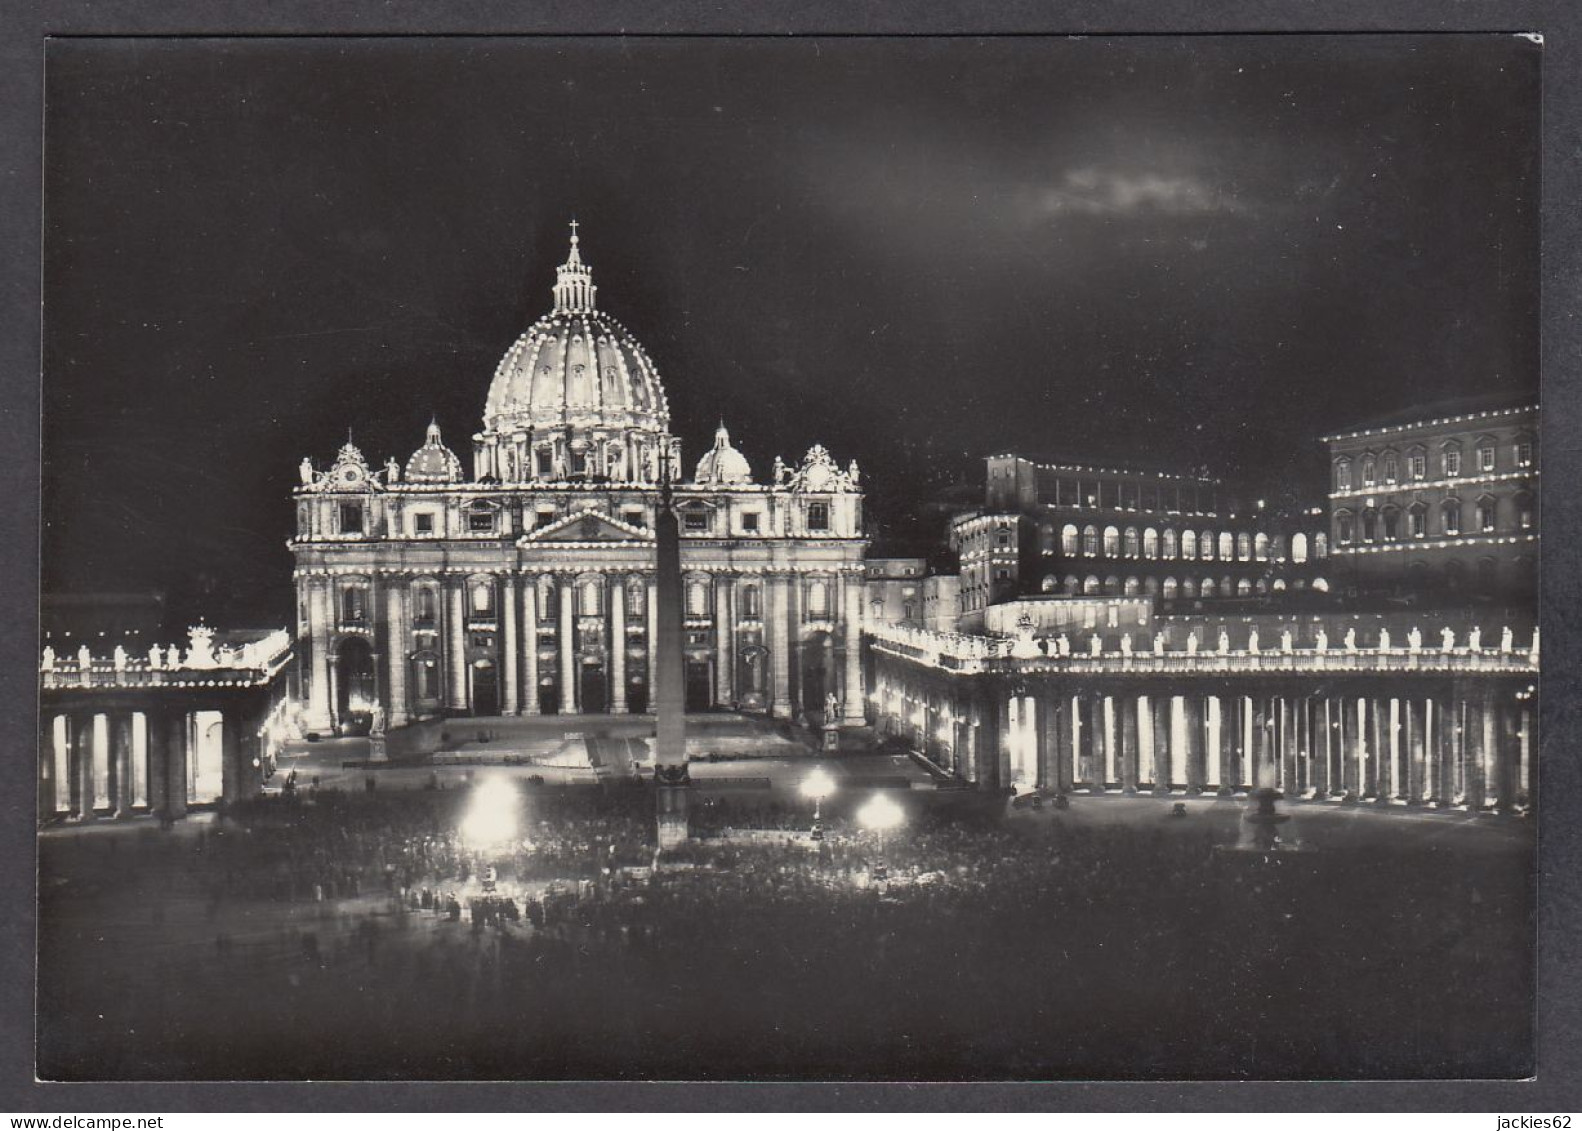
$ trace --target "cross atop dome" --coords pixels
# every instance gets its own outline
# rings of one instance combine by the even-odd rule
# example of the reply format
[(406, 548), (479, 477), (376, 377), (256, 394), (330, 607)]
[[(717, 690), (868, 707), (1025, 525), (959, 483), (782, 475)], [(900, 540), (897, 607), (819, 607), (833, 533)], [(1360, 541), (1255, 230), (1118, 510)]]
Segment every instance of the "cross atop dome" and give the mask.
[(579, 224), (574, 218), (570, 223), (570, 247), (567, 261), (556, 269), (556, 282), (553, 288), (555, 313), (587, 313), (594, 311), (596, 288), (592, 282), (591, 271), (581, 258), (578, 232)]

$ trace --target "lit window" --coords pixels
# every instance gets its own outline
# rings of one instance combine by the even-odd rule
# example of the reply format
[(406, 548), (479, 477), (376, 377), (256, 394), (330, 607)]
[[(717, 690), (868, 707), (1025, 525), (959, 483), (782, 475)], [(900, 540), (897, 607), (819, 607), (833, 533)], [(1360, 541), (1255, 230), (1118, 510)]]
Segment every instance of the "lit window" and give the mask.
[(579, 590), (579, 614), (585, 616), (592, 616), (601, 613), (601, 590), (597, 581), (589, 579), (582, 584)]
[[(1254, 539), (1254, 555), (1257, 561), (1268, 561), (1270, 544), (1267, 534), (1259, 532)], [(1303, 557), (1305, 556), (1305, 547)], [(1295, 560), (1303, 560), (1299, 558)]]
[[(1238, 561), (1249, 561), (1252, 556), (1252, 539), (1248, 533), (1243, 532), (1237, 535), (1236, 548)], [(1262, 552), (1258, 556), (1261, 560), (1267, 558), (1267, 537), (1261, 533), (1259, 537), (1262, 547)]]
[(1419, 505), (1411, 508), (1408, 514), (1408, 533), (1411, 538), (1422, 538), (1426, 536), (1427, 528), (1427, 508)]
[(1523, 530), (1531, 530), (1535, 524), (1535, 510), (1533, 496), (1525, 492), (1516, 496), (1518, 527)]
[(1161, 556), (1163, 560), (1175, 560), (1177, 556), (1178, 539), (1176, 532), (1172, 529), (1167, 529), (1163, 534)]
[(708, 512), (701, 510), (690, 510), (684, 514), (684, 530), (691, 532), (703, 532), (709, 530), (709, 517)]
[(1077, 527), (1071, 524), (1066, 524), (1061, 530), (1061, 545), (1062, 553), (1066, 555), (1076, 555), (1079, 551), (1079, 535)]
[(1383, 536), (1385, 540), (1390, 541), (1396, 540), (1399, 536), (1399, 512), (1393, 508), (1388, 508), (1382, 513), (1383, 525)]
[(1196, 560), (1197, 552), (1197, 542), (1195, 533), (1189, 530), (1181, 533), (1180, 544), (1180, 557), (1184, 560)]
[(1491, 445), (1485, 445), (1478, 449), (1477, 454), (1479, 470), (1483, 472), (1492, 472), (1495, 468), (1495, 448)]
[(1377, 514), (1372, 510), (1368, 510), (1363, 513), (1362, 520), (1362, 540), (1370, 543), (1377, 540)]
[(1444, 473), (1447, 478), (1453, 478), (1460, 475), (1461, 467), (1461, 454), (1459, 450), (1445, 450), (1443, 457), (1444, 463)]
[(1343, 459), (1337, 462), (1335, 469), (1335, 483), (1337, 491), (1348, 491), (1351, 487), (1351, 465), (1349, 460)]
[(1140, 540), (1137, 528), (1129, 527), (1123, 533), (1123, 554), (1129, 558), (1137, 558), (1140, 554)]
[(471, 590), (471, 604), (473, 613), (483, 615), (493, 612), (493, 586), (487, 583), (481, 583), (474, 586)]
[(361, 588), (348, 588), (342, 592), (342, 616), (343, 622), (350, 623), (362, 622), (366, 616), (366, 592)]
[(1370, 487), (1374, 486), (1376, 478), (1374, 460), (1370, 457), (1363, 460), (1361, 467), (1362, 483), (1364, 487)]
[(1348, 545), (1353, 541), (1354, 533), (1354, 520), (1350, 514), (1341, 514), (1336, 516), (1336, 537), (1339, 544)]
[(1408, 466), (1411, 479), (1416, 480), (1423, 480), (1426, 476), (1426, 455), (1419, 453), (1414, 453), (1408, 457)]
[(1461, 505), (1459, 501), (1449, 500), (1442, 504), (1441, 515), (1442, 531), (1447, 536), (1458, 536), (1461, 532)]
[(808, 503), (807, 514), (807, 529), (814, 531), (827, 531), (830, 525), (828, 504), (820, 502)]
[(1385, 457), (1383, 461), (1383, 476), (1385, 484), (1394, 484), (1398, 478), (1397, 459), (1392, 455)]
[(1098, 533), (1096, 527), (1090, 525), (1084, 528), (1082, 538), (1082, 553), (1087, 556), (1096, 556), (1099, 550)]
[(1496, 507), (1493, 499), (1486, 498), (1478, 501), (1476, 509), (1476, 520), (1478, 530), (1483, 533), (1489, 533), (1495, 531), (1496, 521)]
[(1529, 441), (1522, 441), (1515, 444), (1515, 458), (1516, 466), (1523, 468), (1532, 467), (1533, 457), (1533, 444)]
[(473, 533), (489, 533), (495, 530), (495, 516), (492, 509), (485, 507), (476, 507), (468, 512), (468, 530)]
[(1142, 541), (1142, 553), (1144, 558), (1151, 560), (1158, 557), (1159, 545), (1159, 539), (1157, 530), (1153, 528), (1148, 528), (1143, 532)]
[(1118, 556), (1120, 552), (1120, 532), (1112, 526), (1105, 529), (1103, 537), (1103, 551), (1105, 556), (1110, 557)]

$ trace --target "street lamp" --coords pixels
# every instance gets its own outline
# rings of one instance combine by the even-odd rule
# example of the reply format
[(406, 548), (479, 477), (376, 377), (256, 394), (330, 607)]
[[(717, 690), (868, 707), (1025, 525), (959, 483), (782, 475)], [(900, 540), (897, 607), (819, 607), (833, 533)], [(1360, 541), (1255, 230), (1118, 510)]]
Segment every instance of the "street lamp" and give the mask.
[(835, 792), (836, 786), (834, 780), (828, 775), (822, 766), (815, 768), (801, 784), (800, 790), (803, 795), (812, 799), (814, 803), (814, 814), (811, 835), (811, 840), (818, 841), (824, 840), (824, 832), (821, 822), (821, 801)]
[(884, 861), (884, 832), (900, 825), (906, 819), (903, 810), (886, 794), (876, 793), (871, 800), (858, 811), (857, 818), (862, 826), (877, 832), (879, 841), (878, 860), (873, 874), (876, 881), (887, 880), (887, 867)]

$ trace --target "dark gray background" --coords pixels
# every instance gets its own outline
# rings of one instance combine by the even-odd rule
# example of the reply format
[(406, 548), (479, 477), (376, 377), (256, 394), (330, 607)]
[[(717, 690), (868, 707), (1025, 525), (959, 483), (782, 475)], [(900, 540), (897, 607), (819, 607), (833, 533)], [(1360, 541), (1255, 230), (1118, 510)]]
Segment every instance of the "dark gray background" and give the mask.
[[(1543, 31), (1546, 109), (1544, 370), (1545, 582), (1544, 616), (1550, 673), (1577, 670), (1570, 621), (1576, 508), (1563, 484), (1573, 483), (1576, 337), (1567, 317), (1576, 303), (1575, 51), (1570, 14), (1559, 6), (1507, 4), (1457, 7), (1453, 25), (1441, 5), (1250, 5), (1218, 9), (1211, 20), (1185, 4), (1118, 12), (1105, 5), (1073, 5), (1056, 21), (1029, 6), (997, 9), (892, 7), (882, 27), (827, 8), (800, 6), (794, 15), (756, 9), (749, 23), (700, 6), (673, 6), (660, 18), (639, 7), (543, 8), (528, 16), (508, 6), (477, 8), (465, 24), (436, 6), (275, 6), (262, 18), (239, 6), (164, 4), (154, 13), (127, 6), (53, 5), (46, 20), (20, 6), (9, 10), (0, 80), (7, 84), (7, 183), (15, 189), (4, 212), (7, 297), (3, 344), (8, 396), (6, 459), (15, 484), (9, 595), (15, 631), (0, 676), (18, 708), (7, 724), (17, 784), (31, 781), (35, 544), (24, 532), (37, 529), (39, 324), (38, 305), (41, 67), (43, 33), (282, 31), (923, 31), (944, 32), (1197, 30), (1271, 30), (1299, 18), (1308, 30), (1484, 28)], [(40, 1088), (30, 1097), (31, 869), (16, 867), (9, 875), (12, 914), (3, 921), (6, 1092), (3, 1107), (53, 1110), (320, 1107), (359, 1109), (531, 1105), (539, 1107), (956, 1107), (1017, 1106), (1205, 1108), (1436, 1107), (1517, 1110), (1574, 1106), (1576, 996), (1568, 972), (1576, 970), (1576, 920), (1575, 759), (1568, 733), (1575, 708), (1572, 693), (1552, 676), (1545, 679), (1543, 790), (1540, 1080), (1537, 1084), (1435, 1085), (1002, 1085), (892, 1088), (844, 1085), (727, 1087), (581, 1086), (89, 1086)], [(558, 217), (500, 218), (502, 230), (521, 225), (498, 253), (512, 280), (467, 309), (513, 333), (541, 307), (542, 271), (559, 257)], [(589, 252), (600, 281), (623, 306), (616, 311), (659, 354), (669, 314), (656, 304), (651, 329), (626, 312), (626, 289), (664, 259), (658, 250), (633, 255), (630, 235), (600, 251), (594, 235), (608, 220), (589, 225)], [(33, 859), (32, 797), (25, 784), (7, 800), (4, 850), (13, 862)], [(481, 394), (470, 369), (464, 379), (446, 379), (456, 400), (439, 406), (455, 440), (474, 422)], [(771, 413), (739, 429), (761, 465), (769, 454), (748, 438), (784, 436)], [(677, 405), (694, 452), (713, 407)], [(305, 413), (316, 448), (339, 438), (321, 408)], [(235, 463), (213, 473), (276, 476), (278, 470)], [(867, 455), (873, 423), (865, 422), (852, 438), (852, 454)], [(660, 358), (673, 394), (688, 382), (684, 370)], [(396, 415), (377, 408), (347, 413), (361, 421)], [(1324, 426), (1320, 421), (1296, 420), (1305, 435)], [(1289, 416), (1308, 416), (1311, 407), (1291, 402)], [(1190, 57), (1201, 40), (1171, 46)], [(846, 449), (841, 437), (821, 428), (828, 440)]]

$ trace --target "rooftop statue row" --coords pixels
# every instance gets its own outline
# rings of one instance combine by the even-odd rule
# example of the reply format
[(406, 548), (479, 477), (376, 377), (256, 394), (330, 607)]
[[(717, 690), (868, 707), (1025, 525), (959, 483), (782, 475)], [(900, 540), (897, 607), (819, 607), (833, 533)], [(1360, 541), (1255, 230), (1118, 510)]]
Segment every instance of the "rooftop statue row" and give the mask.
[(42, 651), (40, 671), (46, 678), (100, 673), (201, 672), (213, 671), (252, 672), (268, 671), (289, 654), (290, 638), (285, 629), (278, 629), (258, 639), (232, 645), (216, 644), (213, 628), (200, 624), (190, 628), (187, 647), (152, 645), (143, 656), (130, 655), (119, 643), (108, 657), (95, 657), (85, 644), (73, 654), (59, 655), (48, 645)]

